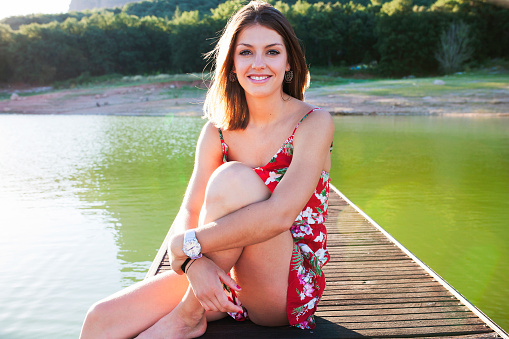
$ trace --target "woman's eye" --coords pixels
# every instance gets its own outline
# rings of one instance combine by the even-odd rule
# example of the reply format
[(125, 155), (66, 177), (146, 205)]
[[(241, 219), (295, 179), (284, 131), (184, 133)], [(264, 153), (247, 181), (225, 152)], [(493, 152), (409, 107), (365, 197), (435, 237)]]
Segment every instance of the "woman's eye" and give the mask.
[(243, 50), (238, 54), (243, 55), (248, 55), (252, 53), (248, 50)]
[(270, 55), (276, 55), (280, 54), (280, 52), (276, 50), (269, 50), (268, 53)]

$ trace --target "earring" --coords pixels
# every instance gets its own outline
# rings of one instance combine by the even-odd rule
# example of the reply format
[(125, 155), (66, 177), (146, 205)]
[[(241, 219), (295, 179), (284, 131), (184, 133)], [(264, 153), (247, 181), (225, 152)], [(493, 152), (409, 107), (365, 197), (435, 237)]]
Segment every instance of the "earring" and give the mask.
[(284, 79), (286, 83), (291, 83), (292, 79), (293, 81), (294, 72), (290, 70), (290, 71), (285, 72)]
[(228, 79), (229, 77), (229, 81), (234, 82), (236, 82), (237, 81), (237, 77), (235, 72), (233, 72), (233, 69), (229, 74)]

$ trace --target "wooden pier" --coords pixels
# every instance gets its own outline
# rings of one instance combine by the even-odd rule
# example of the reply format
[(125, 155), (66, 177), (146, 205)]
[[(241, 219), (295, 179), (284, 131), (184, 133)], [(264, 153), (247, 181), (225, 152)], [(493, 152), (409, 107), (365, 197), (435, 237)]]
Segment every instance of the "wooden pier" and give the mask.
[[(311, 331), (286, 327), (270, 328), (258, 326), (250, 322), (237, 322), (229, 317), (209, 324), (206, 334), (200, 338), (357, 338), (361, 337), (378, 338), (509, 338), (508, 334), (462, 296), (444, 280), (411, 253), (331, 185), (329, 200), (329, 218), (326, 223), (328, 231), (328, 248), (332, 258), (324, 270), (327, 280), (327, 285), (316, 314), (317, 327)], [(167, 255), (166, 238), (147, 275), (148, 277), (170, 269)]]

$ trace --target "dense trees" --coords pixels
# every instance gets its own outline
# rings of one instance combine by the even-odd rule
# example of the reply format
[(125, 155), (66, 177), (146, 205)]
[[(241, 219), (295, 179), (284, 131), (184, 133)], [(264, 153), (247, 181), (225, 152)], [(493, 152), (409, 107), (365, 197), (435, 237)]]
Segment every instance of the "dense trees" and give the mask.
[[(212, 49), (220, 31), (229, 17), (244, 1), (194, 0), (183, 2), (175, 0), (154, 0), (128, 4), (121, 9), (77, 12), (55, 15), (42, 15), (6, 18), (0, 22), (0, 82), (48, 83), (71, 78), (115, 73), (126, 74), (147, 74), (203, 71), (207, 64), (202, 55)], [(347, 66), (376, 61), (378, 71), (383, 75), (397, 76), (413, 74), (418, 75), (440, 72), (436, 57), (441, 35), (454, 23), (461, 22), (469, 28), (469, 45), (473, 52), (468, 62), (477, 64), (485, 59), (509, 56), (509, 10), (478, 0), (362, 0), (352, 1), (340, 0), (333, 3), (294, 1), (272, 1), (290, 20), (305, 48), (308, 63), (312, 66)]]

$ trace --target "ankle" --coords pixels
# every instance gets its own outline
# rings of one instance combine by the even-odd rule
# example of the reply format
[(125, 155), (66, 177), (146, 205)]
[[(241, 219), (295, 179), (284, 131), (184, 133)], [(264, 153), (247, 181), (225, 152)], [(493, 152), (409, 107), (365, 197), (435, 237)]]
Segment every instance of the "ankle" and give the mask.
[(185, 317), (192, 321), (197, 322), (201, 321), (205, 316), (205, 311), (201, 305), (199, 306), (201, 307), (192, 307), (189, 305), (181, 304), (182, 308), (181, 309), (182, 313), (181, 314)]

